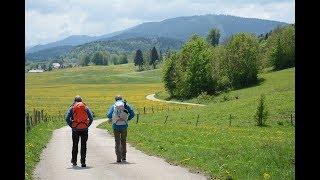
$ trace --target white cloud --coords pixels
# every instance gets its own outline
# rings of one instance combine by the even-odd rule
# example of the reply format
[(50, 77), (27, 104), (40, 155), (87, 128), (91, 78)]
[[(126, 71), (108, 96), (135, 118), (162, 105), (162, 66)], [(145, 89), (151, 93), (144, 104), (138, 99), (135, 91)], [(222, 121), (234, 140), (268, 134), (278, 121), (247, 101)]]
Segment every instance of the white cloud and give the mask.
[(294, 0), (274, 1), (258, 0), (254, 1), (246, 0), (227, 0), (223, 1), (211, 0), (118, 0), (32, 0), (27, 0), (26, 5), (26, 44), (27, 46), (51, 42), (59, 40), (71, 35), (81, 34), (90, 35), (100, 35), (128, 28), (143, 22), (152, 21), (158, 21), (174, 17), (195, 15), (208, 14), (228, 14), (237, 16), (258, 18), (288, 22), (294, 22), (295, 14), (294, 10), (295, 6)]
[(273, 20), (285, 22), (292, 23), (295, 21), (295, 11), (294, 13), (295, 8), (295, 4), (290, 2), (280, 2), (276, 3), (272, 2), (272, 3), (263, 4), (260, 6), (258, 6), (254, 4), (246, 4), (235, 7), (236, 6), (231, 6), (228, 10), (223, 12), (230, 14), (243, 17), (264, 19)]

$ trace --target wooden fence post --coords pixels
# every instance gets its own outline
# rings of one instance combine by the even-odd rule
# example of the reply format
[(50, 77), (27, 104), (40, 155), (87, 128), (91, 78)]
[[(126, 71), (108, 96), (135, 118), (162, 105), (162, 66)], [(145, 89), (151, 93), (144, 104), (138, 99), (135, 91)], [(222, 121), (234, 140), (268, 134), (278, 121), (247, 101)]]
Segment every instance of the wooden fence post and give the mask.
[(136, 125), (138, 123), (139, 119), (139, 113), (137, 114)]
[(198, 114), (196, 124), (197, 127), (199, 119), (199, 114)]
[(38, 112), (38, 125), (41, 121), (41, 115), (39, 109)]
[(28, 131), (27, 122), (27, 114), (25, 112), (25, 131)]
[(229, 126), (231, 126), (231, 122), (232, 116), (230, 113), (229, 118)]
[(36, 125), (39, 124), (39, 112), (40, 111), (36, 110)]
[(31, 128), (30, 117), (29, 113), (27, 113), (27, 130), (28, 132)]
[(168, 115), (166, 115), (166, 118), (164, 124), (166, 124), (168, 117)]
[(144, 114), (146, 114), (146, 110), (145, 107), (143, 108)]
[(44, 110), (42, 108), (41, 113), (41, 121), (44, 121), (44, 116), (43, 112)]
[(33, 126), (34, 124), (36, 111), (34, 107), (32, 116), (33, 122)]
[(30, 116), (29, 119), (30, 123), (30, 127), (32, 127), (34, 125), (32, 116)]
[(38, 117), (38, 110), (36, 110), (35, 113), (35, 125), (37, 125), (39, 120)]
[(37, 125), (37, 110), (35, 110), (34, 121), (34, 125)]
[(152, 113), (154, 113), (154, 110), (152, 105)]

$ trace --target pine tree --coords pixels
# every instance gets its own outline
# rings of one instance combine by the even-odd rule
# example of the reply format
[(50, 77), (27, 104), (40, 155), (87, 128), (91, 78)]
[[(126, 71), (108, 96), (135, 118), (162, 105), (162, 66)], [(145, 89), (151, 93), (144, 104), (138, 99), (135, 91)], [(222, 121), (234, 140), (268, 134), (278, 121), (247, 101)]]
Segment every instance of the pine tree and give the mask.
[(159, 58), (157, 51), (155, 47), (153, 47), (150, 54), (150, 60), (149, 65), (153, 65), (154, 70), (156, 67), (156, 61), (160, 59)]
[(218, 45), (219, 43), (220, 35), (220, 31), (218, 29), (214, 28), (210, 30), (208, 34), (207, 39), (208, 43), (214, 46)]
[(134, 60), (134, 64), (135, 66), (139, 66), (139, 71), (141, 71), (141, 67), (142, 67), (144, 61), (143, 60), (143, 55), (141, 50), (139, 48), (136, 52)]

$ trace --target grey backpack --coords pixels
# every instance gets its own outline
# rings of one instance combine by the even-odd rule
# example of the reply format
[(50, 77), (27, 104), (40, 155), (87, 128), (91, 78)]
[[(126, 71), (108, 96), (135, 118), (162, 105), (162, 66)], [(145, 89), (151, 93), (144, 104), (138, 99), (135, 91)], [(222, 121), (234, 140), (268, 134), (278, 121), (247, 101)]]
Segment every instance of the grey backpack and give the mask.
[(124, 102), (120, 101), (118, 101), (114, 104), (113, 108), (114, 108), (112, 116), (112, 123), (118, 125), (126, 125), (128, 120), (128, 114), (125, 108), (125, 106)]

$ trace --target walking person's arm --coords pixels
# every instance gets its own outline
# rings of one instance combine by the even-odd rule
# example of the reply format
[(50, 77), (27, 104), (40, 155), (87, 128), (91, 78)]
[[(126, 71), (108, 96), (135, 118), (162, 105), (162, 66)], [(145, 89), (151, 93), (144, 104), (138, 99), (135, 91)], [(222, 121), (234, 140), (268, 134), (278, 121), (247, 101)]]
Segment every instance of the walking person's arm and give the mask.
[(135, 115), (134, 111), (132, 109), (129, 105), (126, 105), (126, 109), (127, 109), (129, 114), (128, 121), (132, 119)]
[(86, 108), (87, 116), (88, 114), (89, 122), (88, 127), (92, 124), (93, 120), (93, 118), (92, 111), (88, 108)]
[(69, 108), (67, 111), (66, 115), (66, 119), (65, 120), (67, 124), (71, 127), (72, 127), (72, 123), (71, 119), (73, 116), (72, 108)]
[(109, 120), (109, 122), (111, 122), (112, 116), (114, 110), (113, 105), (109, 108), (109, 109), (106, 115)]

